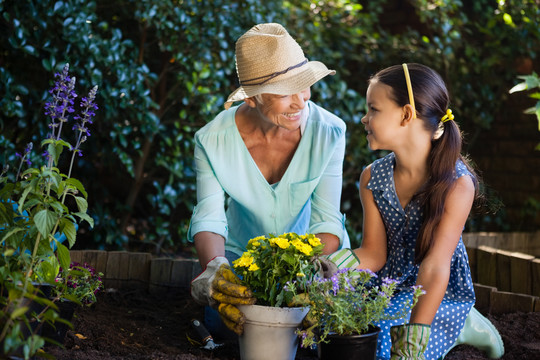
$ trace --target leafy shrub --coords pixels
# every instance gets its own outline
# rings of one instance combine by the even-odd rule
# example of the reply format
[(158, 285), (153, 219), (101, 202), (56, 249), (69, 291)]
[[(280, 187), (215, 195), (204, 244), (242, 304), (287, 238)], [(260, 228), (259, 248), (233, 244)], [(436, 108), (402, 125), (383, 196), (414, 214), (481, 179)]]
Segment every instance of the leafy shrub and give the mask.
[[(95, 150), (92, 159), (78, 159), (79, 166), (93, 196), (89, 203), (89, 212), (94, 216), (95, 226), (91, 233), (82, 227), (77, 247), (106, 249), (151, 247), (155, 252), (174, 251), (184, 247), (189, 220), (195, 201), (195, 173), (193, 167), (193, 135), (219, 112), (226, 97), (237, 85), (234, 60), (234, 44), (237, 38), (257, 22), (281, 22), (301, 44), (310, 59), (322, 61), (338, 72), (313, 86), (313, 100), (343, 118), (348, 124), (348, 141), (345, 160), (342, 210), (347, 214), (347, 225), (353, 243), (360, 243), (362, 227), (361, 208), (358, 197), (358, 178), (362, 168), (379, 155), (368, 150), (361, 120), (364, 112), (367, 78), (381, 68), (397, 63), (419, 61), (426, 63), (444, 75), (453, 95), (453, 108), (472, 147), (477, 133), (489, 127), (515, 77), (515, 60), (521, 58), (535, 58), (540, 51), (539, 9), (534, 0), (498, 3), (488, 0), (469, 2), (420, 0), (412, 2), (376, 1), (269, 1), (121, 0), (25, 1), (5, 0), (0, 3), (0, 32), (0, 81), (7, 86), (0, 88), (0, 146), (8, 151), (37, 138), (33, 129), (46, 130), (36, 116), (45, 101), (48, 74), (68, 61), (85, 88), (90, 83), (99, 85), (98, 101), (103, 109), (98, 116), (95, 132), (87, 145)], [(389, 14), (405, 12), (410, 20), (405, 24), (388, 21)], [(0, 155), (2, 163), (14, 162), (12, 155)]]

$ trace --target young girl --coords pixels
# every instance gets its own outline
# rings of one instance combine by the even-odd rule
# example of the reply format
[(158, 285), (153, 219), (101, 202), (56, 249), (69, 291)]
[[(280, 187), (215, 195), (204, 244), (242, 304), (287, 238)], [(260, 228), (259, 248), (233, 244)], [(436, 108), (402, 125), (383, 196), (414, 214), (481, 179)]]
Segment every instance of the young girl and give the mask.
[[(362, 120), (366, 130), (369, 147), (373, 150), (390, 150), (389, 154), (366, 167), (360, 176), (360, 196), (364, 212), (363, 239), (361, 247), (352, 251), (345, 249), (330, 256), (340, 268), (354, 266), (377, 271), (379, 281), (387, 277), (397, 280), (401, 286), (421, 285), (425, 291), (410, 314), (410, 318), (381, 322), (377, 355), (379, 359), (439, 359), (455, 344), (475, 301), (475, 297), (466, 250), (461, 238), (462, 231), (478, 191), (478, 181), (474, 172), (461, 154), (461, 134), (449, 107), (449, 97), (444, 81), (434, 70), (419, 64), (404, 64), (383, 69), (370, 79), (367, 94), (368, 112)], [(468, 342), (486, 351), (490, 357), (500, 357), (504, 352), (499, 334), (489, 322), (473, 309), (471, 325), (481, 331), (485, 330), (483, 343)], [(411, 295), (404, 291), (393, 298), (390, 312)], [(475, 329), (462, 332), (472, 335)]]

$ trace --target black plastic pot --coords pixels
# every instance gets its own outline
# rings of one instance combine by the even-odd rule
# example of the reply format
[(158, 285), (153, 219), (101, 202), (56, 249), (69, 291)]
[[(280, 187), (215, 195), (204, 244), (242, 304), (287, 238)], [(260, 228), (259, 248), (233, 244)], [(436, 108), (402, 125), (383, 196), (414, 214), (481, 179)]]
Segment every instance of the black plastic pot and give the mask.
[(349, 335), (341, 335), (331, 334), (327, 336), (328, 343), (320, 343), (318, 346), (318, 355), (321, 360), (347, 359), (364, 360), (376, 360), (377, 341), (380, 328), (376, 327), (370, 327), (367, 333), (363, 334)]
[[(43, 326), (41, 336), (42, 336), (59, 344), (63, 344), (65, 339), (66, 334), (70, 326), (62, 322), (57, 321), (53, 324), (45, 323)], [(77, 304), (71, 301), (61, 301), (57, 303), (57, 305), (59, 310), (58, 313), (61, 318), (70, 322), (72, 320)]]

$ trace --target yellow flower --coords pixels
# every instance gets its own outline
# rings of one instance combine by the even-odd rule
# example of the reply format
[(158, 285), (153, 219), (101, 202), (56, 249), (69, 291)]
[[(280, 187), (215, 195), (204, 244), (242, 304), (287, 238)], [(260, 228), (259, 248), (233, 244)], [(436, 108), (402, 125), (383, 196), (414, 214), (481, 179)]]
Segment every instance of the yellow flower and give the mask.
[(308, 241), (311, 246), (315, 247), (321, 245), (321, 243), (320, 239), (311, 234), (309, 235), (308, 236)]
[(303, 274), (305, 273), (299, 272), (295, 275), (298, 277), (304, 277), (307, 275)]
[(270, 243), (276, 245), (282, 249), (287, 249), (289, 246), (290, 245), (288, 240), (286, 238), (278, 237), (279, 238), (274, 238), (270, 239)]
[(256, 247), (260, 245), (260, 241), (265, 239), (265, 236), (259, 236), (254, 238), (253, 238), (249, 240), (248, 245), (253, 245), (251, 246)]
[(310, 245), (306, 244), (301, 241), (297, 239), (292, 242), (295, 248), (306, 255), (311, 255), (313, 249)]
[(252, 264), (254, 260), (252, 256), (248, 253), (245, 252), (240, 258), (234, 261), (233, 262), (234, 267), (248, 267)]
[(249, 266), (248, 270), (253, 272), (257, 270), (259, 270), (259, 266), (255, 263), (253, 263)]

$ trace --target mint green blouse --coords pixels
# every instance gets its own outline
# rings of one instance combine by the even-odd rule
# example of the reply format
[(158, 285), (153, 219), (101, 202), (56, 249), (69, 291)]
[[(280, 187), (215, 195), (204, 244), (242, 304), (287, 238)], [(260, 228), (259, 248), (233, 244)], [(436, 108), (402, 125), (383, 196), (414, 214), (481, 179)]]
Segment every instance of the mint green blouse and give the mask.
[(304, 131), (298, 147), (285, 173), (279, 183), (272, 185), (267, 182), (251, 156), (236, 126), (235, 113), (239, 106), (222, 111), (216, 118), (198, 131), (195, 136), (195, 163), (197, 175), (197, 204), (194, 209), (188, 233), (189, 241), (197, 232), (208, 231), (222, 235), (226, 240), (225, 249), (233, 252), (239, 256), (244, 252), (248, 241), (256, 236), (272, 234), (278, 235), (285, 232), (306, 233), (332, 233), (340, 238), (340, 247), (351, 247), (344, 223), (346, 218), (340, 211), (342, 180), (342, 171), (345, 147), (345, 123), (338, 117), (309, 101), (307, 105), (309, 113)]

